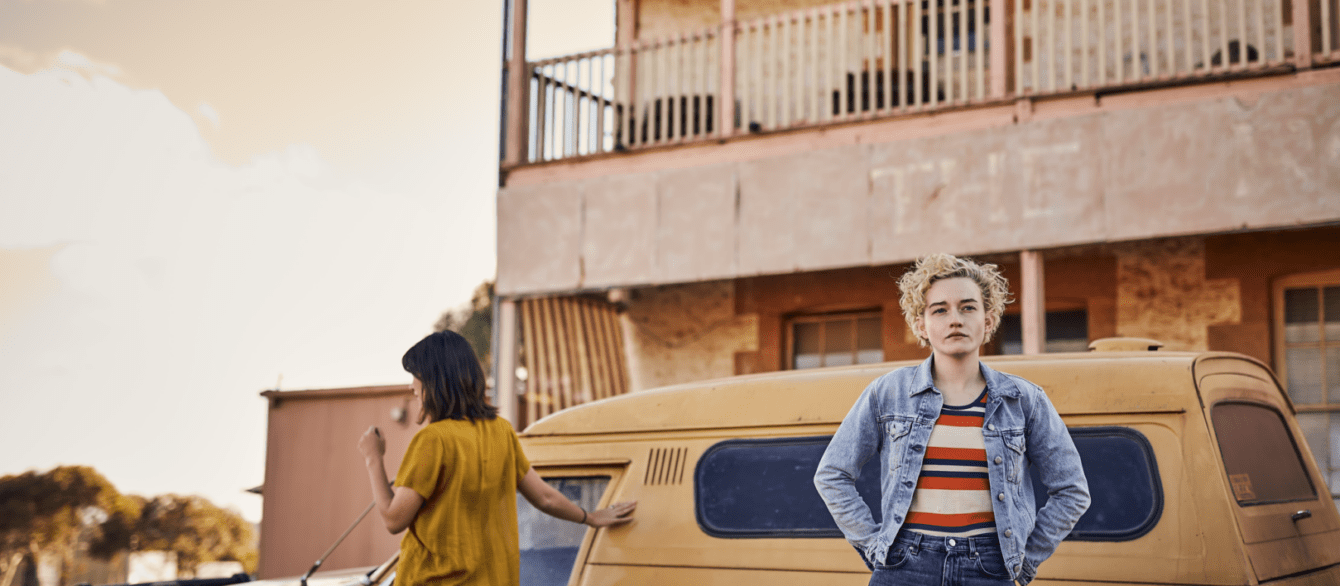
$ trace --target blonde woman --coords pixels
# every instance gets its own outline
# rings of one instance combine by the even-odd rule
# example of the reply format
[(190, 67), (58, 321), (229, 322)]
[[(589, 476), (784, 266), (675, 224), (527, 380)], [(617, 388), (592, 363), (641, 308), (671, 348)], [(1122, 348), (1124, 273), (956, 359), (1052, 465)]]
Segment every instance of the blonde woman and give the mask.
[[(873, 570), (870, 585), (996, 586), (1028, 583), (1089, 506), (1090, 499), (1078, 452), (1057, 412), (1041, 389), (1023, 378), (995, 371), (979, 361), (980, 348), (996, 331), (1009, 296), (1007, 283), (996, 267), (941, 253), (921, 258), (899, 282), (901, 307), (909, 327), (932, 353), (921, 365), (891, 371), (870, 384), (844, 419), (819, 464), (814, 482), (841, 531)], [(880, 458), (882, 523), (878, 523), (854, 486), (863, 465), (872, 457)], [(1027, 466), (1036, 466), (1051, 499), (1037, 512)]]

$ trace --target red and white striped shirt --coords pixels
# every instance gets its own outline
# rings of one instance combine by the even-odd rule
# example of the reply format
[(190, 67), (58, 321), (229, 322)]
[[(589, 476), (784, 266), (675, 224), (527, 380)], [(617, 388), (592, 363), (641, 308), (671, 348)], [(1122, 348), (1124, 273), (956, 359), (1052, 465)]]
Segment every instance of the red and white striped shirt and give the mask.
[(904, 528), (928, 535), (943, 536), (971, 536), (995, 533), (995, 523), (989, 483), (988, 467), (982, 430), (987, 396), (984, 390), (977, 399), (965, 406), (943, 406), (930, 436), (926, 454)]

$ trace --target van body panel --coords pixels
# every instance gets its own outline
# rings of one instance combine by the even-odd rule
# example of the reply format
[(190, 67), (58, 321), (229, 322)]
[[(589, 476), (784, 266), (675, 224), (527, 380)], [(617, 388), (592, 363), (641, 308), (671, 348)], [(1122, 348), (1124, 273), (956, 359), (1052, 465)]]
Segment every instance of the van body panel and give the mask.
[[(662, 388), (609, 398), (552, 414), (526, 427), (526, 436), (603, 434), (698, 429), (725, 429), (841, 422), (864, 389), (873, 380), (897, 368), (918, 365), (920, 360), (751, 375)], [(1021, 376), (1041, 386), (1062, 415), (1091, 413), (1180, 411), (1200, 408), (1194, 393), (1185, 384), (1179, 388), (1168, 381), (1188, 381), (1195, 353), (1148, 353), (1060, 354), (1021, 360), (1017, 357), (985, 357), (982, 361), (998, 371)], [(1114, 361), (1125, 367), (1120, 377), (1113, 376)], [(1116, 362), (1110, 354), (1127, 356)]]
[[(1269, 371), (1256, 361), (1231, 355), (1210, 355), (1196, 364), (1197, 386), (1202, 399), (1209, 431), (1216, 439), (1211, 452), (1221, 469), (1217, 474), (1226, 492), (1220, 500), (1233, 504), (1234, 514), (1256, 576), (1262, 582), (1340, 563), (1340, 547), (1336, 546), (1340, 533), (1340, 517), (1328, 492), (1301, 431), (1294, 419), (1292, 405)], [(1250, 405), (1272, 410), (1280, 415), (1312, 490), (1312, 497), (1290, 499), (1286, 502), (1274, 502), (1237, 504), (1239, 495), (1249, 495), (1251, 478), (1240, 479), (1236, 489), (1226, 466), (1219, 438), (1214, 426), (1215, 408), (1222, 405)], [(1294, 453), (1282, 453), (1280, 459), (1295, 458)]]
[[(1340, 584), (1340, 519), (1330, 498), (1239, 506), (1213, 429), (1213, 406), (1226, 401), (1259, 404), (1278, 411), (1293, 437), (1301, 438), (1290, 403), (1264, 365), (1245, 357), (1221, 353), (1095, 352), (1024, 357), (988, 357), (983, 360), (997, 370), (1023, 377), (1043, 387), (1070, 429), (1117, 427), (1137, 432), (1148, 442), (1162, 499), (1156, 522), (1144, 533), (1111, 541), (1064, 541), (1039, 571), (1037, 585), (1230, 585), (1264, 583), (1289, 585)], [(831, 436), (868, 383), (896, 368), (918, 361), (752, 375), (635, 393), (567, 409), (534, 423), (520, 435), (527, 455), (543, 476), (553, 469), (569, 474), (615, 469), (601, 503), (638, 500), (637, 518), (629, 525), (588, 531), (569, 584), (866, 584), (869, 574), (857, 552), (841, 537), (714, 537), (698, 525), (695, 471), (706, 453), (720, 443), (734, 440)], [(1305, 444), (1298, 448), (1313, 486), (1324, 486)], [(1313, 516), (1293, 521), (1292, 514), (1308, 508)]]

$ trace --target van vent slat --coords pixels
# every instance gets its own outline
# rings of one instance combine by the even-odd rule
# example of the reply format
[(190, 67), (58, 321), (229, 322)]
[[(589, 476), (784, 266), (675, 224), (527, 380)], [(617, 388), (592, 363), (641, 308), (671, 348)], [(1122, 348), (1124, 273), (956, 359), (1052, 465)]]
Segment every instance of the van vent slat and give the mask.
[(687, 458), (687, 448), (652, 448), (649, 453), (647, 468), (644, 477), (644, 485), (663, 485), (678, 484), (682, 482), (685, 465)]

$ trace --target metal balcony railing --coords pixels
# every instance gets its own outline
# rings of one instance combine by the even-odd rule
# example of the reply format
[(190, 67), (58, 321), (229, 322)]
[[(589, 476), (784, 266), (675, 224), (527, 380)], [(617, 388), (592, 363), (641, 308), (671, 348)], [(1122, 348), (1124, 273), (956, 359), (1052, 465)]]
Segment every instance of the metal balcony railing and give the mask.
[(527, 63), (524, 146), (513, 163), (538, 162), (728, 137), (736, 134), (808, 127), (1026, 97), (1163, 84), (1210, 76), (1240, 75), (1289, 66), (1302, 68), (1340, 62), (1339, 0), (1231, 0), (938, 0), (860, 0), (788, 12), (658, 39), (644, 39), (614, 48)]

